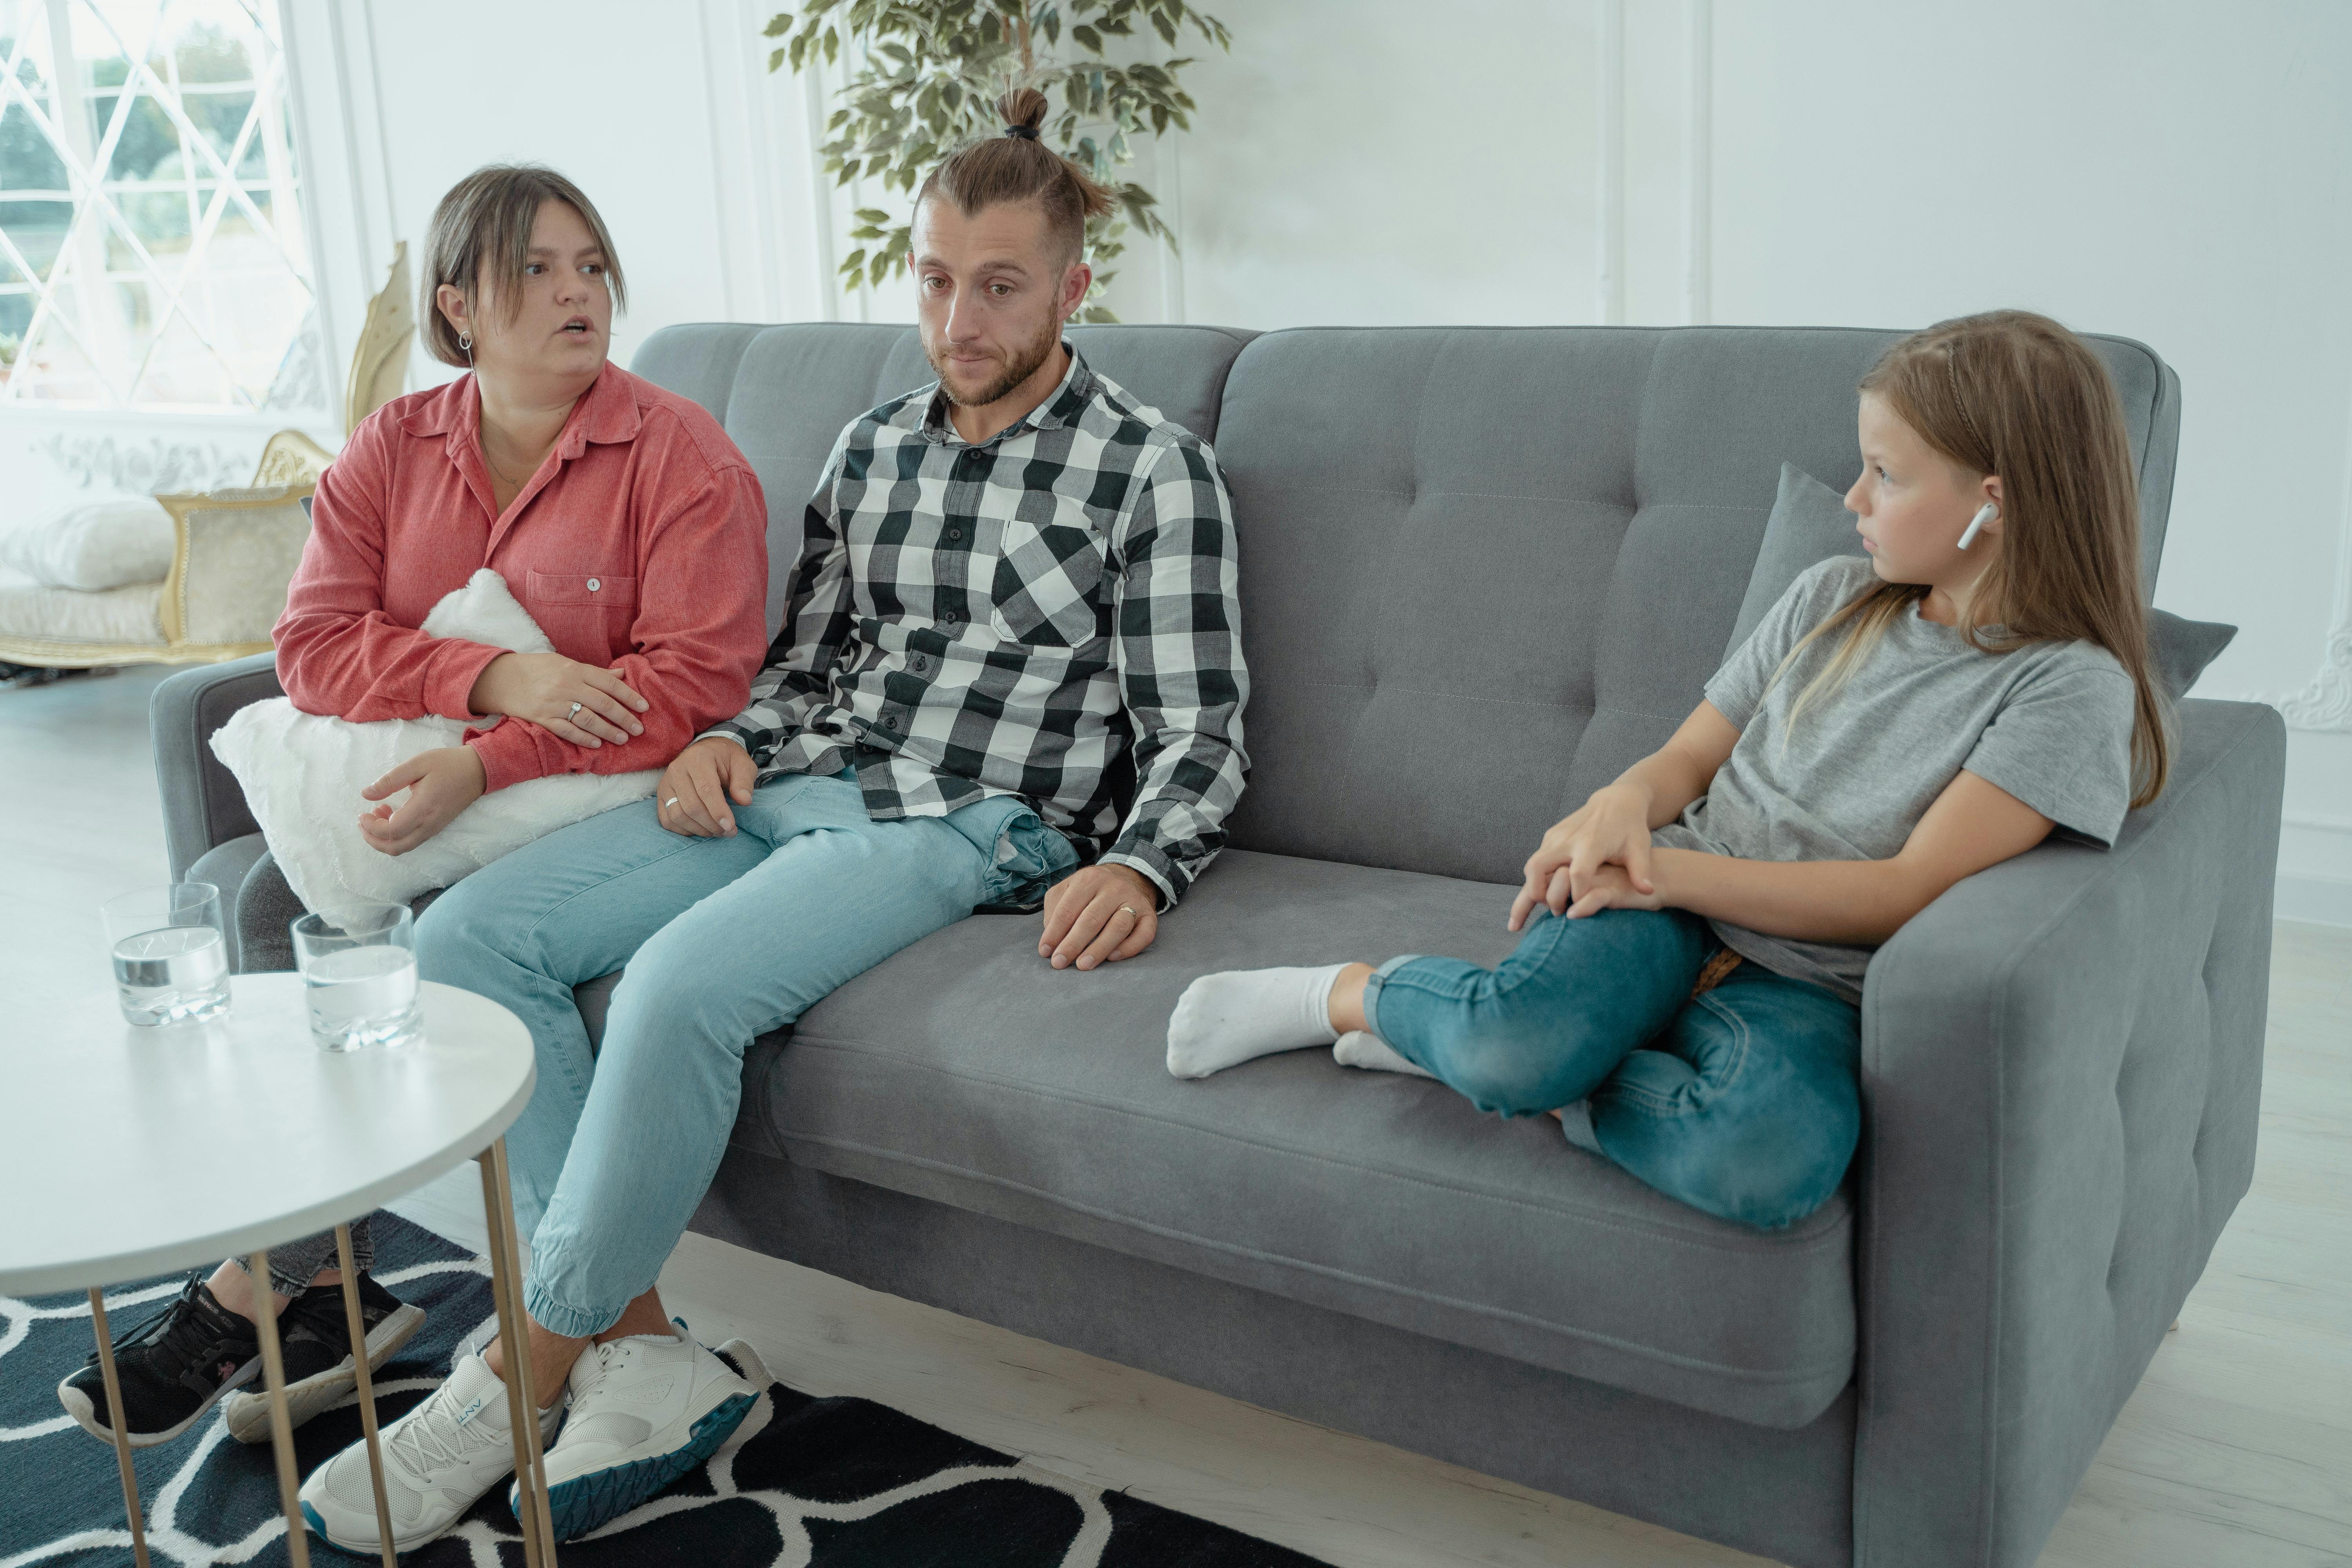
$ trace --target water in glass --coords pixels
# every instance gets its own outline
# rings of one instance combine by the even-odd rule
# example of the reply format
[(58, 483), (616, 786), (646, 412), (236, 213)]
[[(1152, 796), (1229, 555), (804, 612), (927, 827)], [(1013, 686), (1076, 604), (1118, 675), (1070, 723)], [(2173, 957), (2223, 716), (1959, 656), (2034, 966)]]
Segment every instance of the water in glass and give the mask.
[(169, 925), (121, 938), (113, 944), (112, 961), (121, 1007), (127, 1020), (142, 1026), (215, 1018), (226, 1012), (230, 998), (228, 967), (222, 933), (210, 925)]
[(314, 1040), (331, 1051), (404, 1044), (415, 1037), (419, 1018), (417, 970), (414, 952), (404, 947), (370, 944), (312, 956), (302, 968)]

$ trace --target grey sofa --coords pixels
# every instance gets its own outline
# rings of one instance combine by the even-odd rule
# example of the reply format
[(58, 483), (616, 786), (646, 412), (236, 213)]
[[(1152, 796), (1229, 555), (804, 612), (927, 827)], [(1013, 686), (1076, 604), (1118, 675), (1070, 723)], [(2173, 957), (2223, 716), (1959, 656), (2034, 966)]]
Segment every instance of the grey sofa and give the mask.
[[(1853, 384), (1892, 334), (1852, 330), (1565, 329), (1235, 331), (1165, 326), (1074, 331), (1096, 366), (1213, 441), (1233, 484), (1241, 537), (1254, 776), (1225, 852), (1142, 958), (1089, 975), (1044, 967), (1031, 921), (977, 915), (891, 959), (751, 1053), (735, 1143), (696, 1222), (707, 1233), (1046, 1339), (1799, 1565), (2030, 1564), (2246, 1189), (2253, 1158), (2284, 733), (2268, 708), (2188, 700), (2172, 787), (2105, 852), (2057, 841), (1958, 885), (1887, 943), (1872, 967), (1864, 1009), (1866, 1136), (1847, 1189), (1811, 1219), (1770, 1236), (1707, 1220), (1565, 1144), (1548, 1118), (1502, 1124), (1431, 1082), (1346, 1070), (1308, 1051), (1181, 1083), (1162, 1069), (1164, 1018), (1186, 982), (1211, 968), (1430, 951), (1498, 960), (1509, 881), (1541, 829), (1673, 730), (1725, 651), (1785, 459), (1836, 485), (1854, 472)], [(929, 376), (905, 328), (702, 325), (656, 333), (635, 367), (717, 414), (759, 469), (772, 504), (772, 616), (817, 467), (847, 418)], [(153, 716), (173, 869), (241, 886), (259, 938), (286, 899), (234, 784), (201, 742), (235, 707), (277, 690), (267, 659), (181, 674), (157, 689)], [(2141, 479), (2150, 581), (2165, 530), (2179, 419), (2178, 378), (2141, 345), (2100, 340), (2123, 392)], [(582, 1010), (600, 1026), (610, 980), (581, 988)]]

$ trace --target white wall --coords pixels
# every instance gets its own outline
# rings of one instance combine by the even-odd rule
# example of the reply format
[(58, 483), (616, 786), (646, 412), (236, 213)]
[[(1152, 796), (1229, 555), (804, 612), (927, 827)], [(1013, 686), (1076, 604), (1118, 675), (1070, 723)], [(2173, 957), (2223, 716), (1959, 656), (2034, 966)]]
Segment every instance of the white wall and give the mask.
[[(1421, 0), (1211, 0), (1235, 32), (1230, 58), (1189, 45), (1197, 127), (1139, 160), (1181, 232), (1181, 258), (1131, 250), (1113, 298), (1124, 316), (1272, 328), (1311, 323), (1711, 321), (1907, 326), (2000, 303), (2148, 342), (2183, 377), (2182, 443), (2158, 604), (2244, 628), (2200, 692), (2282, 700), (2293, 730), (2281, 910), (2352, 924), (2352, 8), (2332, 0), (2273, 0), (2222, 8), (2176, 0), (1980, 0), (1968, 6), (1802, 0), (1471, 0), (1437, 13)], [(865, 194), (828, 192), (811, 164), (813, 100), (803, 83), (765, 74), (761, 0), (577, 0), (560, 13), (459, 0), (287, 0), (330, 316), (340, 363), (395, 235), (419, 247), (433, 203), (454, 179), (489, 158), (538, 158), (577, 178), (602, 207), (627, 262), (636, 306), (614, 334), (621, 359), (659, 325), (688, 320), (906, 319), (904, 287), (845, 298), (828, 282), (841, 216)], [(0, 429), (0, 488), (63, 484), (23, 425)], [(412, 385), (449, 374), (417, 355)]]

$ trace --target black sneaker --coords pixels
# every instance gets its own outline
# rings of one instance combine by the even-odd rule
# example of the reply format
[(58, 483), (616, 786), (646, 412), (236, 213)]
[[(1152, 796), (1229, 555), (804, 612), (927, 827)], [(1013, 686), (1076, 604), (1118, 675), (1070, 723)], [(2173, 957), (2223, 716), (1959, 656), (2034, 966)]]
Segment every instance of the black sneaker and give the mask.
[[(194, 1279), (161, 1314), (121, 1335), (113, 1347), (130, 1446), (139, 1447), (164, 1443), (183, 1433), (228, 1391), (259, 1373), (259, 1352), (254, 1323), (223, 1307), (201, 1279)], [(84, 1430), (110, 1444), (113, 1440), (102, 1374), (95, 1351), (82, 1367), (58, 1385), (62, 1406)]]
[[(290, 1425), (297, 1426), (338, 1404), (355, 1388), (357, 1373), (350, 1339), (341, 1285), (312, 1286), (289, 1306), (278, 1321)], [(358, 1278), (362, 1325), (373, 1374), (420, 1329), (426, 1315), (422, 1308), (401, 1301), (362, 1271)], [(223, 1409), (230, 1435), (245, 1444), (265, 1444), (271, 1441), (269, 1399), (257, 1378), (250, 1388), (231, 1394)]]

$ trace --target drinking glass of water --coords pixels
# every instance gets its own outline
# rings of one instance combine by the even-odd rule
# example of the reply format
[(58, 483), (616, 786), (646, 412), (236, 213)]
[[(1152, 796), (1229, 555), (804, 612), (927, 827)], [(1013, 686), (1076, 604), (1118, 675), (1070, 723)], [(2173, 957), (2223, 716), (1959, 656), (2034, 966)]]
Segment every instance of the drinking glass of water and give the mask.
[(422, 1037), (412, 912), (405, 905), (361, 905), (344, 911), (340, 921), (309, 913), (290, 923), (298, 967), (303, 977), (313, 1040), (324, 1050), (345, 1051), (407, 1044)]
[(208, 883), (185, 882), (124, 894), (101, 906), (121, 1011), (129, 1023), (142, 1026), (212, 1019), (226, 1014), (231, 998), (218, 889)]

